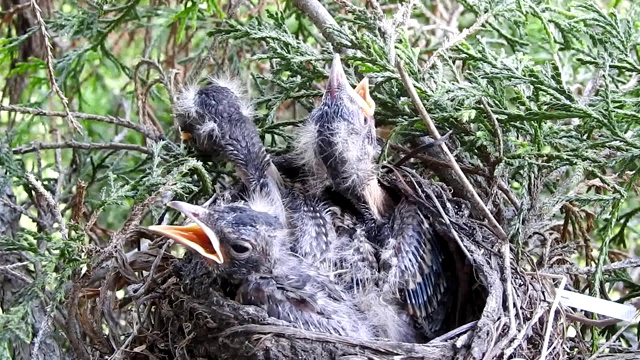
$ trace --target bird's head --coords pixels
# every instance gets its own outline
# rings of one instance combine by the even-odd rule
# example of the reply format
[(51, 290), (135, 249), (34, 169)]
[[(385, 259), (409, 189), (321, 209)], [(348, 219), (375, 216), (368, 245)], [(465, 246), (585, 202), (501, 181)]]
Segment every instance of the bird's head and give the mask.
[(350, 86), (339, 56), (335, 55), (333, 60), (325, 93), (321, 103), (310, 115), (299, 140), (299, 147), (303, 163), (310, 165), (316, 174), (328, 179), (334, 189), (358, 203), (365, 202), (377, 216), (381, 207), (382, 196), (376, 178), (376, 159), (380, 150), (376, 137), (374, 118), (375, 104), (370, 95), (368, 78), (364, 78), (354, 89)]
[(250, 101), (238, 81), (230, 78), (209, 78), (209, 85), (199, 88), (194, 85), (185, 87), (176, 98), (175, 105), (176, 116), (182, 131), (182, 139), (189, 140), (200, 150), (206, 152), (220, 147), (219, 141), (228, 137), (235, 131), (253, 131), (255, 127), (250, 119), (253, 112)]
[(157, 225), (148, 227), (150, 231), (167, 237), (195, 251), (205, 258), (215, 272), (239, 281), (252, 273), (261, 272), (270, 272), (285, 248), (286, 233), (278, 219), (269, 214), (254, 210), (246, 206), (238, 205), (227, 205), (209, 208), (178, 201), (173, 201), (166, 204), (180, 212), (193, 222), (185, 226), (165, 225)]
[(373, 126), (373, 117), (375, 109), (375, 104), (370, 95), (368, 78), (363, 78), (355, 88), (351, 87), (343, 68), (340, 57), (336, 54), (333, 59), (324, 96), (320, 107), (321, 111), (333, 116), (344, 121), (352, 122), (353, 125), (365, 126)]

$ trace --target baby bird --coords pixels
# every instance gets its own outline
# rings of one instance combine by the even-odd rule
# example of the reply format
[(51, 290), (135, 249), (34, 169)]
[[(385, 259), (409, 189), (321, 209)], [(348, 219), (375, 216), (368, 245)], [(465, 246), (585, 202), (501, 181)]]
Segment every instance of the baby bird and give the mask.
[(238, 83), (230, 80), (211, 79), (211, 84), (199, 89), (189, 86), (179, 95), (176, 107), (176, 111), (183, 134), (199, 152), (211, 155), (220, 154), (235, 165), (245, 186), (248, 206), (255, 210), (275, 215), (289, 231), (292, 250), (307, 261), (328, 272), (332, 272), (336, 266), (332, 255), (336, 237), (327, 208), (313, 194), (299, 193), (292, 187), (286, 187), (260, 139), (258, 129), (251, 118), (252, 114), (250, 101)]
[[(380, 268), (379, 284), (383, 297), (399, 300), (427, 336), (432, 337), (439, 331), (450, 304), (451, 283), (446, 270), (439, 239), (417, 204), (403, 197), (395, 201), (377, 180), (378, 166), (375, 161), (379, 151), (376, 140), (373, 116), (375, 105), (369, 94), (368, 83), (365, 79), (354, 89), (349, 85), (338, 54), (333, 60), (328, 86), (321, 105), (313, 111), (304, 127), (302, 140), (298, 144), (299, 161), (314, 173), (319, 182), (329, 183), (335, 191), (350, 199), (355, 204), (364, 204), (364, 213), (369, 212), (374, 217), (374, 224), (368, 227), (368, 240), (379, 247), (377, 254)], [(365, 244), (356, 244), (351, 249), (360, 250)], [(351, 251), (358, 254), (363, 251)]]
[(285, 211), (279, 188), (280, 178), (278, 171), (273, 165), (261, 141), (257, 127), (251, 118), (252, 114), (251, 104), (237, 81), (210, 78), (211, 84), (199, 89), (194, 86), (186, 87), (178, 96), (175, 107), (177, 119), (181, 128), (183, 139), (188, 140), (201, 153), (215, 156), (219, 154), (234, 164), (239, 175), (247, 189), (246, 196), (253, 207), (276, 215), (280, 221), (285, 222)]
[(151, 226), (149, 230), (172, 239), (199, 253), (210, 265), (212, 276), (222, 277), (238, 286), (235, 300), (242, 304), (260, 306), (271, 316), (288, 322), (294, 326), (304, 329), (370, 340), (374, 336), (374, 332), (349, 295), (326, 276), (304, 262), (288, 250), (288, 233), (275, 216), (238, 204), (234, 204), (205, 208), (183, 202), (173, 201), (167, 204), (194, 222), (185, 226), (169, 226), (165, 225)]
[(311, 173), (316, 185), (321, 188), (328, 184), (334, 189), (348, 198), (357, 206), (363, 203), (372, 211), (375, 217), (379, 219), (386, 206), (384, 197), (376, 178), (376, 169), (372, 159), (376, 157), (380, 150), (376, 138), (373, 116), (376, 105), (370, 97), (368, 79), (364, 78), (354, 89), (349, 85), (339, 55), (335, 54), (333, 60), (325, 92), (320, 106), (313, 111), (304, 125), (295, 145), (295, 153), (301, 166)]

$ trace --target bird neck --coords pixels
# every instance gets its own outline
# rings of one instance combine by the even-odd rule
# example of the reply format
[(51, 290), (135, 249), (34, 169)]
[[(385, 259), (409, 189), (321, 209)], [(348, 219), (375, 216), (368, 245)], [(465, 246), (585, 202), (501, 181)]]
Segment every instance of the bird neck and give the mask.
[(234, 122), (239, 125), (233, 132), (228, 133), (222, 143), (222, 149), (228, 159), (236, 166), (236, 170), (247, 189), (247, 198), (250, 205), (254, 210), (263, 211), (276, 216), (283, 224), (285, 220), (284, 207), (280, 192), (282, 185), (282, 180), (278, 171), (271, 161), (261, 141), (256, 126), (247, 118)]
[(364, 200), (367, 205), (371, 211), (376, 220), (381, 220), (384, 215), (388, 212), (391, 204), (391, 200), (389, 196), (383, 188), (379, 185), (377, 178), (374, 177), (366, 183), (363, 189), (362, 194)]

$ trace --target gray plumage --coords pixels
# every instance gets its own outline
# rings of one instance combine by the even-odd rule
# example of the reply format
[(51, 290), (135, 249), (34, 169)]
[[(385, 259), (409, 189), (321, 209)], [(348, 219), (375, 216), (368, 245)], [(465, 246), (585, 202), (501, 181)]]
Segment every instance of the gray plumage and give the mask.
[(192, 145), (201, 153), (214, 156), (220, 155), (234, 164), (247, 189), (246, 195), (252, 207), (276, 215), (281, 221), (285, 221), (284, 207), (279, 188), (279, 175), (272, 163), (262, 143), (256, 126), (251, 118), (250, 103), (235, 82), (223, 81), (213, 79), (211, 84), (201, 88), (188, 87), (183, 90), (176, 101), (176, 113), (181, 129), (187, 136)]
[(207, 229), (211, 242), (219, 244), (216, 251), (222, 259), (222, 264), (211, 264), (211, 275), (223, 278), (239, 286), (235, 299), (242, 304), (260, 306), (271, 316), (288, 322), (295, 326), (307, 330), (325, 332), (364, 339), (371, 339), (375, 332), (358, 309), (352, 297), (323, 273), (303, 261), (289, 250), (288, 232), (274, 216), (240, 205), (213, 206), (208, 209), (180, 202), (172, 202), (167, 205), (179, 210), (189, 218), (197, 222), (199, 226)]
[(445, 276), (446, 272), (443, 266), (444, 259), (440, 248), (436, 240), (434, 231), (429, 222), (417, 206), (404, 198), (396, 207), (383, 234), (387, 238), (381, 253), (380, 260), (382, 275), (386, 280), (383, 286), (385, 291), (396, 293), (403, 299), (409, 314), (415, 319), (417, 324), (424, 332), (429, 337), (435, 336), (441, 328), (444, 318), (451, 305), (451, 284)]
[(331, 213), (324, 203), (317, 198), (308, 194), (288, 191), (285, 198), (288, 227), (292, 242), (292, 251), (308, 262), (330, 274), (333, 273), (339, 260), (334, 254), (338, 251), (339, 243), (333, 226)]
[[(378, 276), (378, 284), (383, 305), (394, 306), (393, 301), (399, 301), (427, 336), (432, 336), (439, 331), (450, 305), (450, 288), (443, 266), (443, 255), (435, 233), (417, 205), (405, 198), (394, 206), (390, 197), (378, 182), (376, 158), (379, 150), (376, 142), (371, 109), (366, 109), (370, 99), (357, 99), (363, 95), (351, 89), (337, 56), (333, 63), (328, 89), (320, 106), (312, 112), (302, 132), (302, 140), (297, 144), (308, 150), (299, 148), (297, 152), (301, 163), (322, 182), (328, 183), (338, 192), (352, 201), (356, 207), (361, 204), (374, 216), (374, 224), (362, 222), (367, 238), (364, 243), (357, 230), (352, 237), (352, 241), (343, 252), (358, 269), (345, 279), (359, 285), (371, 277), (360, 275), (376, 271), (375, 266), (361, 260), (370, 258), (367, 244), (379, 244), (380, 272)], [(365, 297), (373, 291), (371, 287), (355, 286), (356, 290)], [(358, 225), (344, 224), (347, 229), (358, 229)], [(404, 333), (397, 329), (389, 332)], [(366, 263), (364, 271), (359, 267)], [(405, 316), (399, 313), (398, 318)]]
[(326, 208), (317, 198), (306, 192), (297, 193), (295, 188), (285, 187), (281, 176), (261, 142), (257, 128), (251, 118), (250, 102), (236, 81), (211, 79), (212, 84), (199, 89), (192, 87), (187, 87), (178, 98), (176, 109), (181, 129), (189, 135), (190, 141), (199, 152), (211, 155), (220, 155), (235, 165), (246, 188), (244, 193), (250, 207), (276, 216), (290, 230), (292, 250), (311, 263), (329, 272), (333, 270), (334, 261), (331, 255), (335, 236)]
[(337, 249), (337, 256), (340, 264), (337, 278), (346, 288), (351, 290), (358, 294), (366, 293), (377, 287), (379, 276), (378, 260), (376, 258), (376, 254), (379, 250), (376, 245), (368, 240), (366, 226), (351, 214), (344, 212), (334, 214), (334, 225), (339, 238)]
[(376, 167), (372, 160), (376, 157), (380, 150), (376, 140), (374, 121), (371, 113), (372, 109), (362, 109), (368, 106), (365, 101), (349, 84), (337, 54), (333, 61), (327, 88), (319, 107), (313, 110), (308, 119), (299, 131), (295, 145), (297, 160), (311, 176), (310, 182), (320, 188), (329, 185), (357, 204), (366, 203), (377, 217), (384, 206), (377, 190)]
[[(410, 207), (399, 207), (389, 223), (390, 201), (378, 183), (375, 159), (378, 153), (371, 111), (367, 112), (359, 95), (348, 84), (338, 57), (334, 62), (328, 87), (321, 106), (313, 112), (302, 130), (295, 157), (303, 167), (298, 169), (304, 178), (304, 183), (286, 184), (268, 156), (251, 118), (248, 104), (236, 88), (215, 82), (201, 89), (187, 88), (178, 100), (176, 108), (182, 130), (188, 133), (193, 146), (204, 154), (221, 155), (235, 164), (245, 186), (246, 205), (221, 203), (198, 211), (199, 225), (206, 227), (219, 244), (216, 250), (223, 260), (220, 264), (211, 263), (212, 275), (224, 278), (239, 285), (235, 299), (243, 304), (261, 306), (271, 316), (281, 319), (301, 328), (361, 338), (386, 338), (396, 341), (414, 342), (417, 338), (411, 316), (424, 328), (435, 327), (433, 306), (441, 303), (431, 296), (440, 281), (437, 266), (430, 267), (432, 246), (421, 243), (424, 232), (402, 213)], [(351, 201), (353, 207), (373, 214), (371, 221), (327, 203), (326, 185)], [(395, 237), (382, 240), (388, 232)]]

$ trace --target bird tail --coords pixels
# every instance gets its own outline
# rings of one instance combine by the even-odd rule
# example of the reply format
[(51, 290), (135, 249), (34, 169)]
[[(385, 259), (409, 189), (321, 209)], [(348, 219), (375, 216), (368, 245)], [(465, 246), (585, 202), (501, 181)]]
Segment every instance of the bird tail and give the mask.
[(246, 97), (238, 83), (231, 80), (211, 79), (211, 84), (201, 88), (187, 86), (176, 99), (175, 110), (182, 133), (182, 138), (190, 142), (196, 150), (205, 155), (214, 156), (220, 155), (234, 164), (247, 189), (249, 205), (256, 210), (269, 212), (284, 222), (284, 207), (280, 193), (282, 180), (278, 171), (272, 163), (260, 138), (257, 127), (251, 118), (253, 112)]

